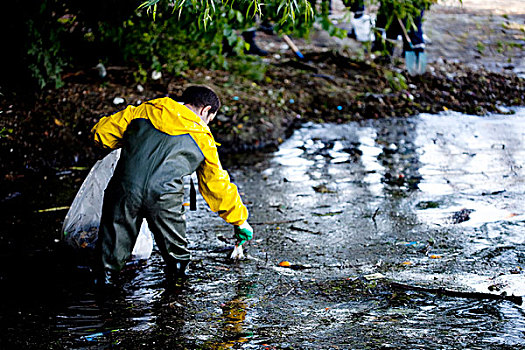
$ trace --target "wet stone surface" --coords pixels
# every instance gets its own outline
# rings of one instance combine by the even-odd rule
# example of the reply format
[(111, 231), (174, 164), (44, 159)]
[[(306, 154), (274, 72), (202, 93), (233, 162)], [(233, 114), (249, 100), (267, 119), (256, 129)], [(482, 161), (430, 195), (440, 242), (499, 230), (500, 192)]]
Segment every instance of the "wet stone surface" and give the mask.
[[(497, 349), (525, 347), (525, 313), (523, 307), (509, 301), (476, 298), (476, 292), (524, 296), (525, 223), (524, 184), (525, 142), (525, 110), (519, 109), (515, 115), (476, 117), (454, 113), (358, 122), (346, 124), (306, 124), (271, 154), (253, 154), (246, 158), (224, 159), (249, 208), (256, 237), (246, 247), (247, 260), (232, 262), (227, 257), (233, 244), (231, 228), (210, 212), (199, 196), (198, 211), (187, 213), (189, 242), (193, 254), (188, 281), (166, 285), (161, 258), (156, 251), (149, 261), (125, 271), (121, 293), (102, 296), (95, 291), (88, 271), (64, 266), (64, 257), (35, 253), (29, 257), (18, 257), (19, 266), (2, 264), (0, 284), (7, 293), (2, 303), (0, 346), (61, 348), (292, 349), (363, 349), (370, 348)], [(422, 291), (394, 289), (392, 282), (473, 293), (471, 297), (460, 298)], [(469, 213), (455, 221), (456, 213)]]

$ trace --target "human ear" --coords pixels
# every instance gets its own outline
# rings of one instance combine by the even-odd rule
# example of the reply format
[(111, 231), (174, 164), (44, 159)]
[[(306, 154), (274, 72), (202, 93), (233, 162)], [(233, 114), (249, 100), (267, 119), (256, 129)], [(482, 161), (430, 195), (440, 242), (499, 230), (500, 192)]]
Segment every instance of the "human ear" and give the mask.
[(210, 115), (211, 106), (205, 106), (207, 107), (203, 107), (200, 113), (203, 120), (207, 123), (211, 122)]
[(211, 106), (206, 106), (202, 108), (201, 113), (202, 116), (206, 116), (208, 115), (210, 110), (211, 110)]

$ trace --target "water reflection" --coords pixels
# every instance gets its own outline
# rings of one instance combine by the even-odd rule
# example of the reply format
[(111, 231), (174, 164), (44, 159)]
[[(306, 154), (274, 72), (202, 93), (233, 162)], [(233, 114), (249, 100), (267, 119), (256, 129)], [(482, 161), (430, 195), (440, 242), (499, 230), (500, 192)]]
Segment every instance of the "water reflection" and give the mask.
[[(300, 172), (303, 187), (325, 185), (329, 190), (319, 197), (309, 194), (297, 199), (304, 213), (328, 204), (332, 211), (336, 207), (343, 210), (340, 219), (308, 220), (311, 226), (348, 225), (339, 232), (323, 232), (323, 236), (334, 245), (349, 247), (359, 239), (357, 232), (377, 233), (368, 237), (373, 240), (381, 236), (402, 243), (411, 242), (423, 245), (426, 249), (413, 249), (406, 266), (414, 266), (397, 277), (410, 281), (440, 282), (444, 285), (468, 288), (481, 292), (497, 291), (517, 295), (525, 295), (525, 280), (520, 267), (525, 257), (524, 235), (525, 203), (522, 199), (525, 189), (523, 185), (525, 158), (525, 110), (521, 109), (513, 116), (474, 117), (451, 113), (440, 115), (423, 115), (416, 118), (369, 121), (362, 124), (334, 125), (309, 125), (294, 134), (275, 156), (278, 164), (287, 165), (281, 158), (282, 154), (292, 154), (314, 163), (303, 163)], [(520, 330), (514, 333), (523, 335), (525, 327), (522, 311), (516, 311), (517, 306), (505, 305), (497, 313), (506, 320), (505, 325), (515, 325)], [(327, 255), (346, 256), (343, 249), (323, 247)], [(287, 190), (290, 196), (298, 192), (298, 186), (288, 186)], [(314, 244), (315, 238), (310, 236), (307, 249), (320, 248)], [(287, 168), (272, 172), (273, 176), (287, 175)], [(482, 338), (491, 335), (488, 327), (478, 335)], [(362, 217), (372, 218), (375, 224), (373, 229)], [(472, 320), (472, 325), (478, 324), (486, 313)], [(453, 241), (444, 238), (452, 234), (460, 237)], [(452, 317), (460, 317), (472, 311), (465, 311)], [(441, 279), (436, 272), (443, 272), (446, 277)], [(502, 281), (494, 278), (499, 274)], [(345, 218), (355, 223), (354, 227)], [(350, 149), (360, 151), (350, 153)], [(523, 337), (518, 342), (524, 343)]]
[(363, 125), (352, 124), (346, 125), (308, 125), (295, 133), (274, 155), (274, 161), (284, 167), (279, 171), (286, 180), (316, 184), (322, 181), (344, 190), (340, 184), (357, 180), (367, 184), (367, 191), (374, 196), (390, 195), (408, 197), (416, 190), (421, 201), (437, 203), (436, 207), (418, 211), (419, 219), (431, 223), (445, 223), (448, 216), (464, 208), (472, 209), (470, 220), (464, 225), (475, 226), (488, 222), (502, 220), (517, 216), (516, 220), (521, 221), (524, 209), (514, 198), (523, 192), (523, 168), (525, 164), (525, 151), (524, 142), (525, 118), (521, 112), (511, 117), (476, 117), (450, 113), (437, 116), (427, 115), (409, 119), (392, 119), (367, 122)]
[(205, 342), (206, 348), (215, 349), (228, 349), (236, 347), (245, 343), (255, 336), (253, 330), (257, 315), (252, 306), (256, 301), (254, 293), (257, 291), (258, 287), (257, 283), (251, 280), (242, 278), (232, 285), (235, 293), (226, 295), (226, 301), (219, 303), (220, 311), (217, 309), (218, 316), (212, 318), (216, 321), (211, 326), (215, 334), (212, 339)]
[[(512, 117), (472, 117), (453, 114), (361, 122), (342, 125), (307, 125), (293, 134), (276, 153), (257, 159), (257, 164), (230, 169), (249, 207), (256, 234), (248, 246), (250, 259), (234, 264), (227, 257), (227, 246), (232, 244), (231, 227), (209, 212), (200, 196), (197, 212), (188, 212), (188, 236), (193, 254), (189, 281), (169, 287), (165, 284), (161, 257), (155, 252), (147, 264), (128, 273), (121, 295), (101, 301), (87, 283), (73, 288), (66, 276), (47, 271), (35, 285), (56, 286), (49, 290), (41, 289), (31, 304), (16, 292), (30, 289), (32, 281), (13, 291), (8, 299), (25, 306), (3, 307), (0, 319), (8, 339), (21, 339), (35, 322), (41, 324), (41, 331), (32, 331), (34, 338), (58, 340), (68, 348), (107, 347), (135, 348), (143, 343), (152, 348), (313, 348), (488, 348), (525, 345), (525, 317), (523, 307), (506, 302), (452, 298), (420, 292), (394, 292), (386, 283), (363, 277), (376, 273), (398, 281), (483, 292), (525, 295), (525, 251), (524, 154), (525, 110)], [(461, 220), (451, 220), (457, 212), (469, 213)], [(294, 269), (278, 266), (281, 261), (289, 261)]]

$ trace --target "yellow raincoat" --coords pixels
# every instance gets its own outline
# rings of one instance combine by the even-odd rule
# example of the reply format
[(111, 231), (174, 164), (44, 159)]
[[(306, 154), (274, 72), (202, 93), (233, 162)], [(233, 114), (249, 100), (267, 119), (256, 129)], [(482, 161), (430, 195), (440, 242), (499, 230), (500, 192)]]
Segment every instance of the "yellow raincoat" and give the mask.
[(189, 134), (201, 150), (205, 159), (197, 170), (197, 174), (200, 193), (213, 211), (218, 213), (226, 222), (236, 225), (240, 225), (248, 219), (248, 212), (239, 195), (237, 186), (231, 182), (228, 173), (222, 168), (217, 151), (217, 145), (209, 128), (195, 113), (182, 104), (175, 101), (168, 97), (164, 97), (146, 102), (138, 106), (129, 106), (123, 110), (110, 116), (104, 117), (96, 124), (92, 130), (95, 142), (105, 148), (114, 149), (119, 147), (123, 136), (130, 122), (137, 118), (148, 119), (156, 129), (171, 136)]

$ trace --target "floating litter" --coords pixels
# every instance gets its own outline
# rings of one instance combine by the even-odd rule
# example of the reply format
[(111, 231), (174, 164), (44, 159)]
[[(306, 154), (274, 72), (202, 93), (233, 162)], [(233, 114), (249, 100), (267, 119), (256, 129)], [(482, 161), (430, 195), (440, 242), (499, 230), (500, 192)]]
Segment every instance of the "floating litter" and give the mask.
[(151, 76), (152, 79), (154, 80), (158, 80), (162, 78), (162, 73), (158, 71), (152, 71)]
[(113, 104), (118, 105), (123, 103), (126, 101), (123, 98), (119, 97), (115, 97), (113, 100)]
[(120, 331), (117, 329), (113, 330), (111, 330), (107, 331), (94, 333), (89, 335), (82, 336), (81, 338), (85, 340), (90, 342), (97, 341), (97, 338), (103, 337), (112, 333)]
[(379, 273), (373, 273), (375, 274), (364, 275), (363, 277), (367, 280), (369, 281), (374, 280), (386, 278), (385, 277), (383, 274)]

